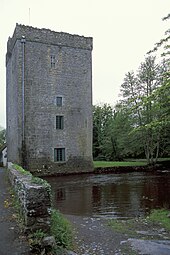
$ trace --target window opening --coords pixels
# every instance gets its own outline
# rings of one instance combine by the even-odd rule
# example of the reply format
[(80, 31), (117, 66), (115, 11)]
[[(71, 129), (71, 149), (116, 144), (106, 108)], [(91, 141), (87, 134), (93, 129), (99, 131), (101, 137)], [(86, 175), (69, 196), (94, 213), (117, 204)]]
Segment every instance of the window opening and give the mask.
[(55, 62), (55, 56), (53, 55), (51, 55), (51, 68), (55, 68), (55, 64), (56, 60)]
[(63, 102), (62, 97), (58, 96), (56, 98), (56, 105), (59, 107), (61, 107), (63, 103), (62, 100)]
[(56, 116), (56, 129), (63, 129), (64, 127), (64, 116)]
[(65, 148), (54, 148), (54, 161), (57, 162), (61, 162), (65, 161)]

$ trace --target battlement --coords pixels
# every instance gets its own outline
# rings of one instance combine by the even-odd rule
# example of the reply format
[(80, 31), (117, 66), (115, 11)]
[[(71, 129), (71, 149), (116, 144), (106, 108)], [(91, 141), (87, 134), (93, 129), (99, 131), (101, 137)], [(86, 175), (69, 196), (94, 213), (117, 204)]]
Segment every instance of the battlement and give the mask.
[(16, 26), (12, 37), (9, 37), (7, 44), (7, 54), (10, 54), (15, 44), (16, 40), (20, 39), (24, 36), (26, 40), (26, 41), (37, 42), (47, 44), (62, 46), (75, 48), (79, 48), (88, 50), (92, 50), (93, 46), (93, 41), (92, 37), (86, 37), (77, 35), (73, 35), (68, 33), (60, 32), (56, 32), (49, 29), (41, 28), (43, 29), (35, 28), (35, 27), (16, 24)]

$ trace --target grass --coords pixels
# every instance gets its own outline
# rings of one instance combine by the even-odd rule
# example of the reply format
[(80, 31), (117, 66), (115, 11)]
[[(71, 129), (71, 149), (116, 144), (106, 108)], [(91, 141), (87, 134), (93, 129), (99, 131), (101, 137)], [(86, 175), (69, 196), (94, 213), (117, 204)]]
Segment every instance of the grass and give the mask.
[[(54, 236), (56, 243), (56, 247), (55, 247), (50, 251), (51, 253), (49, 254), (63, 254), (63, 249), (71, 249), (72, 247), (72, 242), (73, 238), (72, 229), (70, 224), (64, 216), (59, 212), (52, 208), (51, 213), (51, 235)], [(42, 240), (46, 235), (43, 231), (39, 230), (38, 230), (30, 235), (29, 236), (29, 243), (32, 250), (32, 251), (37, 252), (39, 252), (35, 254), (40, 254), (42, 249), (41, 244)], [(35, 183), (35, 184), (42, 185), (50, 189), (51, 192), (51, 187), (46, 180), (33, 176), (30, 172), (25, 170), (20, 166), (16, 164), (13, 164), (13, 167), (22, 174), (25, 175), (31, 176), (30, 182)], [(16, 195), (12, 195), (13, 199), (13, 205), (18, 213), (17, 214), (17, 218), (19, 219), (21, 215), (20, 216), (19, 210), (20, 212), (20, 203), (16, 199)], [(6, 201), (6, 205), (7, 203), (9, 201)]]
[(160, 224), (160, 225), (169, 231), (170, 231), (170, 211), (169, 211), (165, 209), (156, 209), (155, 211), (154, 209), (148, 217), (148, 220), (152, 222)]
[(29, 171), (24, 169), (20, 166), (16, 164), (13, 164), (14, 169), (21, 173), (21, 174), (26, 175), (31, 177), (30, 181), (34, 184), (41, 185), (46, 186), (44, 187), (49, 187), (50, 190), (50, 186), (49, 183), (45, 180), (41, 178), (33, 176)]
[(19, 172), (24, 175), (28, 175), (31, 176), (32, 174), (28, 171), (24, 169), (20, 166), (16, 164), (13, 164), (14, 169), (18, 171)]
[[(141, 217), (127, 220), (121, 220), (113, 219), (108, 221), (108, 225), (112, 227), (113, 231), (115, 231), (115, 232), (127, 235), (132, 238), (135, 237), (140, 237), (140, 233), (138, 234), (137, 232), (142, 230), (151, 231), (154, 229), (158, 229), (157, 233), (159, 233), (159, 230), (160, 228), (164, 228), (168, 233), (170, 230), (170, 219), (169, 214), (170, 216), (170, 211), (169, 211), (165, 209), (156, 209), (152, 211), (149, 216), (145, 217)], [(144, 237), (147, 238), (147, 235)], [(151, 238), (150, 234), (149, 237)]]
[(131, 238), (136, 236), (136, 228), (134, 228), (134, 225), (135, 221), (130, 219), (131, 220), (122, 220), (112, 219), (114, 220), (109, 220), (108, 225), (112, 227), (112, 228), (115, 232), (128, 235), (128, 237), (132, 237)]
[(133, 162), (127, 161), (129, 162), (122, 161), (118, 162), (120, 161), (111, 162), (107, 161), (94, 161), (93, 164), (94, 162), (94, 166), (95, 168), (102, 167), (114, 167), (125, 166), (123, 167), (130, 166), (146, 166), (147, 164), (148, 163), (141, 161)]
[(53, 208), (51, 215), (51, 234), (55, 237), (56, 243), (57, 246), (60, 247), (68, 249), (71, 249), (72, 247), (72, 229), (70, 224), (68, 220), (58, 211), (54, 209)]

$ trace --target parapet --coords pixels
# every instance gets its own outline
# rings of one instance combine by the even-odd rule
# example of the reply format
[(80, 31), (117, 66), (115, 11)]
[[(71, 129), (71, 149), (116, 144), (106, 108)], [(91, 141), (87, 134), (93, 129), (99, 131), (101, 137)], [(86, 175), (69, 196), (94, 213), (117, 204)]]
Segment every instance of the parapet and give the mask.
[(11, 53), (13, 48), (16, 41), (16, 40), (20, 39), (24, 36), (27, 42), (28, 41), (37, 42), (42, 43), (68, 47), (85, 49), (88, 50), (92, 50), (93, 46), (93, 41), (92, 37), (86, 37), (77, 35), (73, 35), (68, 33), (60, 32), (56, 32), (49, 29), (41, 28), (43, 29), (35, 28), (35, 27), (16, 24), (16, 25), (12, 38), (9, 37), (7, 45), (7, 53)]

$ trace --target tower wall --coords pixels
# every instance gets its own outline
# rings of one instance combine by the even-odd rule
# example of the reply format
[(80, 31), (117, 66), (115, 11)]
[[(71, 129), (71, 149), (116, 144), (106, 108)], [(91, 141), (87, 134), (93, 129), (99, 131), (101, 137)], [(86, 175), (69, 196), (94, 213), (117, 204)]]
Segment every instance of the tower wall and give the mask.
[[(21, 163), (21, 158), (25, 157), (27, 168), (33, 172), (40, 174), (47, 174), (70, 173), (91, 171), (93, 167), (92, 162), (92, 59), (91, 55), (92, 47), (92, 38), (64, 33), (59, 33), (45, 29), (39, 29), (27, 26), (17, 25), (13, 37), (8, 40), (6, 63), (7, 63), (7, 128), (9, 161)], [(25, 37), (24, 50), (24, 142), (25, 147), (22, 155), (22, 133), (23, 135), (22, 114), (23, 56), (23, 44), (20, 42), (23, 36)], [(56, 128), (56, 116), (62, 117), (62, 128)], [(60, 155), (61, 151), (57, 152), (60, 159), (56, 158), (56, 150), (64, 150), (64, 158)], [(56, 103), (56, 97), (62, 98), (62, 105), (58, 106)], [(12, 140), (14, 146), (10, 146)], [(12, 95), (13, 99), (9, 101)], [(10, 126), (12, 126), (13, 133)]]

